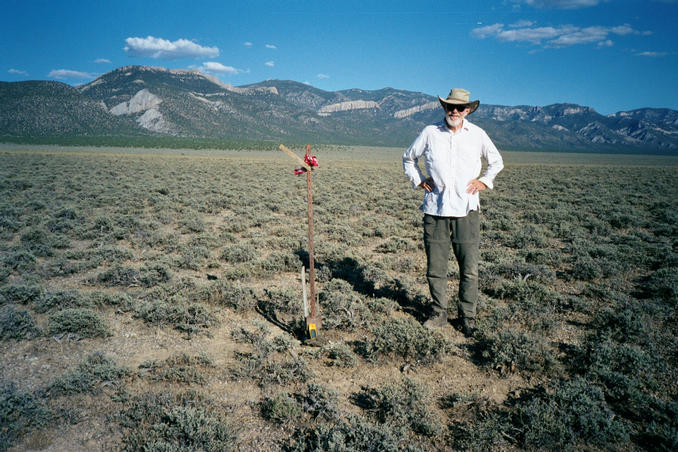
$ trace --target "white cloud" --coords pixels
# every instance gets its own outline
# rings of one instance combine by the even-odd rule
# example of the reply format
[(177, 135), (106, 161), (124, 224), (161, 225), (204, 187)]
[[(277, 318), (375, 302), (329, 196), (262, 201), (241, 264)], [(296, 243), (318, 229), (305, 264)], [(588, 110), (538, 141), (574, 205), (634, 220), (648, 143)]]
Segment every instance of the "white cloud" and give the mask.
[(497, 33), (503, 29), (504, 24), (498, 24), (489, 25), (481, 27), (476, 28), (471, 31), (472, 35), (481, 39), (487, 38), (497, 34)]
[(606, 0), (513, 0), (514, 3), (527, 5), (542, 9), (577, 9), (594, 6)]
[(275, 65), (274, 61), (269, 61), (264, 64), (269, 67), (274, 67)]
[(318, 75), (317, 73), (317, 78), (322, 79), (329, 79), (330, 77), (330, 76), (325, 74), (319, 73)]
[(613, 27), (595, 26), (582, 28), (570, 25), (566, 25), (555, 27), (534, 27), (533, 24), (516, 28), (505, 28), (504, 24), (499, 23), (473, 29), (470, 35), (482, 39), (493, 37), (500, 41), (507, 42), (526, 42), (536, 45), (542, 45), (547, 48), (559, 48), (582, 44), (596, 43), (600, 47), (608, 47), (614, 44), (609, 35), (616, 35), (621, 36), (633, 34), (640, 35), (645, 35), (649, 32), (642, 32), (635, 30), (628, 24)]
[(168, 60), (186, 58), (198, 58), (202, 57), (213, 58), (219, 56), (219, 49), (216, 47), (207, 47), (201, 46), (189, 40), (181, 39), (172, 42), (161, 38), (156, 38), (151, 35), (145, 38), (131, 37), (126, 39), (126, 45), (123, 50), (131, 57), (144, 57)]
[(94, 60), (95, 63), (99, 63), (99, 64), (103, 63), (107, 64), (111, 64), (111, 60), (103, 58), (98, 58)]
[(266, 44), (265, 47), (269, 49), (276, 49), (278, 48), (274, 45), (270, 44)]
[(252, 47), (253, 45), (253, 43), (248, 41), (246, 42), (245, 42), (242, 44), (246, 47)]
[(245, 72), (230, 66), (226, 66), (220, 63), (216, 62), (205, 62), (197, 69), (201, 72), (209, 74), (231, 75), (235, 75)]
[(667, 52), (646, 51), (642, 52), (639, 52), (635, 53), (636, 56), (649, 57), (655, 58), (667, 56)]
[(525, 20), (520, 20), (515, 23), (510, 25), (509, 26), (513, 28), (517, 28), (528, 27), (534, 25), (534, 23), (533, 21)]
[(48, 77), (54, 78), (62, 80), (69, 79), (90, 79), (95, 77), (91, 74), (84, 72), (77, 71), (64, 69), (59, 69), (57, 70), (52, 70), (48, 75)]
[(506, 30), (501, 30), (496, 33), (496, 36), (499, 40), (507, 42), (515, 42), (526, 41), (534, 44), (538, 44), (545, 40), (552, 39), (569, 31), (572, 29), (559, 29), (552, 27), (536, 27), (534, 28), (526, 28)]
[(15, 68), (10, 68), (8, 71), (8, 73), (18, 75), (22, 75), (27, 76), (28, 74), (28, 72), (23, 70), (13, 69)]

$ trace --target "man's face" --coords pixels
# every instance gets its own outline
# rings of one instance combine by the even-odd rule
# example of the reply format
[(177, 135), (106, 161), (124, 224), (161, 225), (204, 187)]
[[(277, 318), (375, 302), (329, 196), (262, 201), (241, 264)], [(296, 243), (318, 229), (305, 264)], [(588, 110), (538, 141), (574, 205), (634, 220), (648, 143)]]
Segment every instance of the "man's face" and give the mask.
[(468, 104), (446, 104), (445, 108), (446, 120), (447, 124), (451, 127), (458, 127), (461, 123), (464, 117), (468, 115), (470, 108)]

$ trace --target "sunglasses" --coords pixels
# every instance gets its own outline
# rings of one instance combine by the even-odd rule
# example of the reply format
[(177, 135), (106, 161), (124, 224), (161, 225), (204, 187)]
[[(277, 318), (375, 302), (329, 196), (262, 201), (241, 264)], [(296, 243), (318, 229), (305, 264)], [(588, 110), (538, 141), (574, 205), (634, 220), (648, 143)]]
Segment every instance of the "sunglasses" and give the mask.
[(468, 108), (469, 108), (470, 104), (446, 104), (446, 110), (451, 112), (454, 111), (462, 112)]

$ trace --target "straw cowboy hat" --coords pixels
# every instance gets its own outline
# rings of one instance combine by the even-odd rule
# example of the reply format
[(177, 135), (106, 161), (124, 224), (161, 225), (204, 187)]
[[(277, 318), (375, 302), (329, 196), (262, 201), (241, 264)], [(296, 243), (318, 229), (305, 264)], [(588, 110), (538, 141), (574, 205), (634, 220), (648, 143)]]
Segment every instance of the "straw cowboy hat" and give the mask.
[(470, 92), (464, 89), (456, 88), (451, 90), (446, 100), (438, 96), (441, 104), (444, 108), (448, 105), (455, 104), (457, 105), (462, 104), (468, 104), (470, 109), (469, 114), (473, 113), (477, 109), (479, 105), (479, 100), (476, 100), (470, 103)]

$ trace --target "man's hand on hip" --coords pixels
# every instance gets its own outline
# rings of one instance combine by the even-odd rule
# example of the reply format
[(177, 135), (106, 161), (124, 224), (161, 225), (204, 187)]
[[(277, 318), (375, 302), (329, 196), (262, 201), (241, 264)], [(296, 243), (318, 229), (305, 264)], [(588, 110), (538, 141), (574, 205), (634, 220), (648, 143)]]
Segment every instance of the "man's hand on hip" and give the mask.
[(430, 177), (420, 183), (419, 186), (423, 188), (428, 192), (432, 192), (435, 188), (435, 184), (432, 178)]
[(486, 189), (487, 187), (485, 184), (477, 179), (473, 179), (467, 184), (467, 188), (466, 192), (470, 194), (474, 194), (478, 193), (478, 192)]

